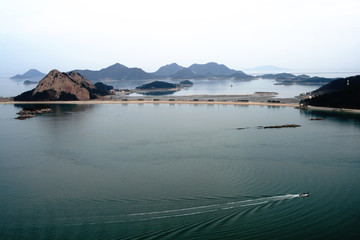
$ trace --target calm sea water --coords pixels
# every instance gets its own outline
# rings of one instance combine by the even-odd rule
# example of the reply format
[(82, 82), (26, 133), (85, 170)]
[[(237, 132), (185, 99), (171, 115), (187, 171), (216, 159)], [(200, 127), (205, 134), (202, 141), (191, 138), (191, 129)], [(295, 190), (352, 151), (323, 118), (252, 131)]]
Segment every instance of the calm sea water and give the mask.
[[(276, 85), (276, 80), (264, 79), (260, 79), (249, 81), (225, 80), (191, 80), (194, 84), (193, 86), (184, 88), (172, 94), (174, 96), (197, 95), (227, 95), (250, 94), (256, 92), (276, 92), (278, 93), (277, 97), (282, 98), (291, 98), (297, 96), (302, 93), (310, 92), (320, 87), (317, 85)], [(0, 97), (11, 97), (16, 96), (24, 92), (32, 89), (36, 87), (36, 84), (25, 85), (22, 80), (13, 80), (7, 77), (0, 77)], [(119, 89), (133, 89), (146, 83), (151, 82), (155, 80), (110, 80), (105, 82), (107, 84)], [(310, 76), (317, 76), (331, 78), (346, 77), (360, 74), (359, 72), (307, 72), (303, 73), (295, 73), (295, 75), (306, 74)], [(176, 84), (180, 83), (180, 80), (164, 80)], [(37, 82), (40, 79), (28, 79)], [(141, 94), (131, 94), (134, 96), (141, 96)]]
[[(0, 239), (342, 239), (360, 239), (360, 209), (360, 120), (359, 115), (308, 111), (291, 108), (279, 108), (258, 106), (151, 104), (51, 105), (54, 112), (22, 121), (13, 119), (21, 108), (13, 105), (0, 105)], [(291, 124), (301, 124), (300, 128), (284, 129), (258, 129), (257, 126)], [(298, 193), (309, 191), (311, 197), (305, 198), (298, 197)], [(310, 121), (315, 117), (323, 117), (324, 121)], [(244, 130), (235, 130), (242, 127), (248, 128)]]

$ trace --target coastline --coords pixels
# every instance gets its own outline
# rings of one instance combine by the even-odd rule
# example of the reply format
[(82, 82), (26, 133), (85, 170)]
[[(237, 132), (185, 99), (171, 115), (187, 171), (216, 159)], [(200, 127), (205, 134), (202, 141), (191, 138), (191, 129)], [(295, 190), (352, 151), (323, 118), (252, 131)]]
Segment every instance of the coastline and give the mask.
[(0, 102), (0, 104), (182, 104), (215, 105), (254, 105), (263, 106), (286, 107), (298, 107), (300, 104), (288, 103), (280, 103), (258, 102), (251, 102), (253, 101), (246, 102), (224, 101), (200, 101), (182, 100), (184, 101), (177, 100), (173, 101), (167, 100), (160, 100), (156, 101), (152, 100), (146, 100), (142, 101), (138, 100), (129, 100), (125, 101), (119, 100), (90, 100), (86, 101), (22, 101), (24, 102), (16, 101), (6, 101)]
[(351, 109), (339, 108), (323, 107), (311, 106), (301, 107), (296, 103), (279, 103), (269, 102), (251, 101), (247, 102), (235, 101), (222, 101), (218, 100), (210, 101), (198, 100), (200, 101), (186, 100), (138, 100), (138, 99), (123, 101), (118, 99), (114, 100), (103, 99), (103, 100), (74, 101), (12, 101), (0, 101), (0, 104), (62, 104), (98, 104), (182, 104), (205, 105), (240, 105), (247, 106), (245, 105), (276, 107), (292, 107), (302, 109), (321, 111), (335, 112), (352, 113), (360, 114), (360, 109)]
[(340, 112), (349, 113), (355, 113), (360, 114), (360, 109), (355, 109), (339, 108), (325, 107), (311, 106), (309, 105), (303, 108), (305, 109), (321, 111)]

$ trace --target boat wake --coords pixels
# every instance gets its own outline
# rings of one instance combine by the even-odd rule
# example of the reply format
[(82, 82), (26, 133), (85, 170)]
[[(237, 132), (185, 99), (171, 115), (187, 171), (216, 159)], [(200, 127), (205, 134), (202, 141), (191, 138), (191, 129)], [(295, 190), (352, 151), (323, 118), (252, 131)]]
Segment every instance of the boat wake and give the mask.
[[(102, 219), (102, 224), (110, 224), (119, 223), (134, 222), (147, 221), (161, 219), (174, 218), (190, 216), (209, 213), (214, 212), (224, 211), (232, 209), (242, 208), (256, 206), (265, 205), (271, 203), (292, 199), (300, 197), (299, 194), (287, 194), (285, 195), (273, 196), (247, 200), (237, 201), (215, 204), (198, 206), (194, 207), (165, 210), (160, 211), (144, 212), (134, 213), (122, 215), (118, 215), (108, 216), (107, 219)], [(85, 223), (79, 223), (75, 224), (70, 224), (71, 226), (78, 225), (82, 225)], [(88, 222), (85, 224), (98, 224), (98, 222)]]
[(177, 209), (160, 211), (147, 212), (143, 212), (124, 215), (125, 218), (127, 218), (127, 221), (145, 221), (159, 219), (181, 217), (189, 216), (227, 210), (232, 209), (247, 207), (267, 204), (271, 202), (275, 202), (289, 199), (293, 199), (299, 197), (299, 194), (287, 194), (285, 195), (274, 196), (268, 197), (264, 197), (255, 199), (222, 203), (218, 204), (206, 205), (194, 207)]
[(148, 220), (165, 218), (186, 216), (218, 211), (231, 209), (244, 207), (260, 205), (265, 204), (271, 202), (278, 201), (295, 198), (299, 197), (299, 194), (286, 194), (288, 195), (275, 196), (241, 201), (237, 201), (225, 203), (209, 205), (187, 208), (178, 209), (161, 211), (147, 212), (130, 214), (126, 216), (133, 217), (139, 216), (150, 217), (137, 220)]

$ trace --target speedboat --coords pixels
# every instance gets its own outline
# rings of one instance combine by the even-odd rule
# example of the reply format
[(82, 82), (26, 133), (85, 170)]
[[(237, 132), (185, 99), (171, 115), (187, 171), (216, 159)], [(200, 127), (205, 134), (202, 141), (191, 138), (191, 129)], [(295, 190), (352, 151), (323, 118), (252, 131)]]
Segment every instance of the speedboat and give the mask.
[(309, 197), (309, 193), (305, 192), (298, 195), (301, 197)]

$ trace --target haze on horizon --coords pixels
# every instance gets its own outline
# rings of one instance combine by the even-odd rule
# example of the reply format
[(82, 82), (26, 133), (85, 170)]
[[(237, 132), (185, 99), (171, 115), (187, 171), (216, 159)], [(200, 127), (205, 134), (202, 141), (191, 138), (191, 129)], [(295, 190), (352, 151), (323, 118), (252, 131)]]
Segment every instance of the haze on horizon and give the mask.
[(283, 68), (332, 71), (360, 69), (360, 13), (360, 0), (304, 0), (300, 1), (278, 0), (271, 1), (261, 0), (246, 0), (242, 1), (230, 0), (176, 0), (172, 1), (160, 0), (126, 0), (118, 1), (114, 0), (92, 1), (56, 0), (52, 1), (40, 0), (29, 1), (23, 0), (1, 0), (0, 5), (0, 76), (8, 76), (24, 72), (31, 68), (35, 68), (45, 73), (55, 68), (64, 71), (76, 69), (90, 69), (97, 70), (118, 62), (129, 67), (139, 67), (148, 72), (155, 72), (160, 66), (174, 62), (186, 67), (194, 63), (218, 62), (238, 70), (264, 65), (275, 65)]

